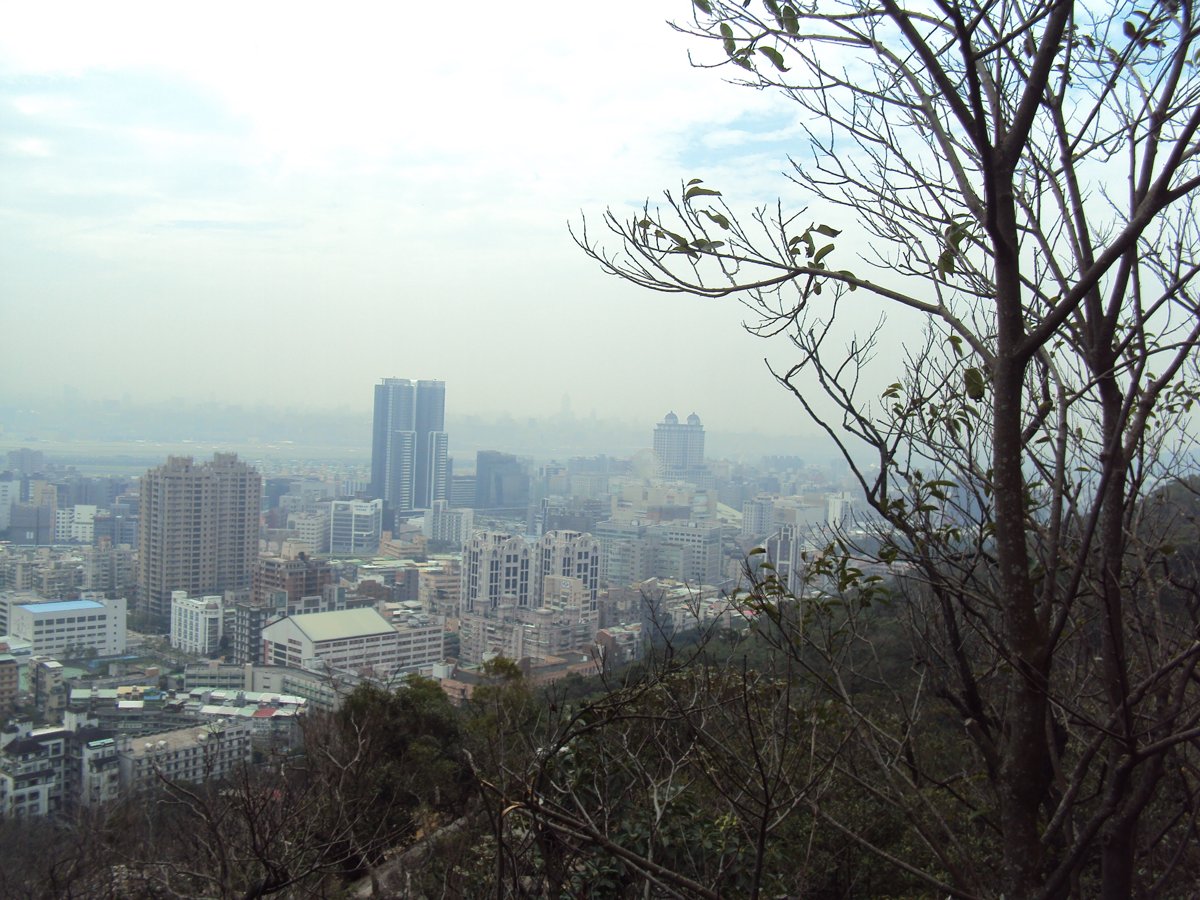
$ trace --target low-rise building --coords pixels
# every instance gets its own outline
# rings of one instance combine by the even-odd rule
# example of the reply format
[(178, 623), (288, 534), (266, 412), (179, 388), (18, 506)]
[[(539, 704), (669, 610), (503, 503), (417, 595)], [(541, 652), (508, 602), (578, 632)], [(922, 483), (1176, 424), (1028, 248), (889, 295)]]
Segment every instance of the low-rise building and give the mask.
[(4, 746), (0, 758), (0, 816), (7, 817), (43, 816), (58, 813), (63, 809), (66, 777), (67, 751), (72, 732), (59, 727), (34, 730), (24, 730)]
[(262, 629), (263, 655), (266, 664), (304, 668), (317, 671), (338, 671), (371, 672), (379, 677), (396, 672), (400, 664), (399, 635), (396, 629), (374, 609), (356, 609), (288, 617), (272, 623)]
[(32, 641), (34, 654), (58, 656), (91, 651), (100, 656), (115, 656), (124, 653), (126, 648), (126, 599), (87, 599), (22, 603), (10, 607), (9, 631), (13, 636)]
[(249, 763), (251, 758), (251, 730), (248, 724), (237, 722), (212, 723), (199, 727), (190, 727), (133, 738), (121, 738), (118, 754), (121, 790), (135, 792), (153, 787), (165, 780), (177, 782), (202, 782), (230, 776), (241, 766)]

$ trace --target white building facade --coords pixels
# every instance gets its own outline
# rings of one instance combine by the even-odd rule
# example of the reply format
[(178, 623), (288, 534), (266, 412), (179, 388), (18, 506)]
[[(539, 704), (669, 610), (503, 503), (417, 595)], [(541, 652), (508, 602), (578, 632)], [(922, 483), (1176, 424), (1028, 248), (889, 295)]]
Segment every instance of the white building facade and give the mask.
[(451, 508), (446, 500), (436, 500), (429, 511), (425, 514), (423, 524), (423, 534), (432, 541), (440, 542), (460, 547), (466, 543), (472, 535), (474, 522), (474, 511), (468, 508)]
[(330, 503), (329, 553), (336, 555), (354, 555), (371, 554), (378, 550), (382, 532), (383, 500), (377, 499), (372, 501), (352, 500), (338, 500)]
[(462, 582), (460, 597), (462, 613), (481, 612), (496, 609), (503, 601), (519, 608), (530, 607), (533, 590), (533, 582), (530, 547), (523, 537), (497, 532), (478, 532), (464, 546), (461, 572)]
[(97, 656), (113, 656), (123, 654), (126, 648), (126, 599), (87, 599), (20, 604), (12, 606), (10, 612), (9, 630), (12, 635), (32, 642), (34, 654), (61, 657), (69, 649), (74, 652), (93, 650)]
[(189, 598), (186, 591), (172, 591), (170, 640), (172, 647), (191, 654), (207, 656), (218, 652), (223, 633), (223, 603), (220, 594)]
[(265, 626), (262, 630), (265, 664), (275, 666), (288, 666), (316, 671), (343, 671), (364, 672), (384, 676), (394, 673), (401, 665), (400, 638), (396, 628), (374, 609), (355, 609), (287, 617)]

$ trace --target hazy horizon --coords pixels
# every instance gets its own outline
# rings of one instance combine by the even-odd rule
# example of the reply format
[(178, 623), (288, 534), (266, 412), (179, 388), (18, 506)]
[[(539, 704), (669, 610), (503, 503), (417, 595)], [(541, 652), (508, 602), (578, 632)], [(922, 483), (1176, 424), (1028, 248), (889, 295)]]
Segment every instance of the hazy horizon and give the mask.
[(669, 410), (696, 412), (725, 432), (806, 434), (796, 403), (768, 375), (762, 357), (792, 362), (788, 344), (750, 338), (739, 326), (747, 310), (734, 299), (715, 301), (642, 291), (604, 274), (572, 241), (567, 223), (598, 225), (607, 206), (627, 215), (696, 176), (746, 210), (784, 195), (798, 209), (806, 202), (781, 173), (804, 130), (786, 99), (729, 85), (719, 72), (689, 67), (689, 56), (715, 49), (670, 28), (669, 19), (688, 21), (692, 6), (680, 0), (615, 0), (604, 13), (559, 4), (518, 18), (469, 2), (449, 39), (409, 40), (398, 50), (395, 35), (445, 34), (441, 12), (430, 8), (215, 3), (201, 17), (188, 7), (136, 2), (117, 10), (88, 4), (14, 6), (0, 32), (0, 161), (7, 186), (0, 209), (0, 329), (10, 337), (0, 358), (0, 389), (10, 406), (17, 396), (156, 404), (172, 401), (327, 410), (368, 410), (373, 383), (386, 376), (445, 379), (448, 415), (551, 416), (568, 394), (575, 416), (651, 424)]

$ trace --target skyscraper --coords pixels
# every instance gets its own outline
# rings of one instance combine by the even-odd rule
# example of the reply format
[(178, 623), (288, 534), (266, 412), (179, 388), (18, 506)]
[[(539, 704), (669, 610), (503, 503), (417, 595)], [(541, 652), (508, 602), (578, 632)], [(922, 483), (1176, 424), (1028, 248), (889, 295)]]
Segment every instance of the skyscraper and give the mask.
[(662, 477), (672, 479), (693, 480), (704, 471), (704, 429), (698, 416), (694, 413), (688, 416), (686, 423), (680, 423), (675, 413), (671, 412), (655, 427), (653, 447)]
[(433, 501), (446, 498), (448, 441), (444, 426), (445, 386), (444, 381), (385, 378), (375, 388), (372, 451), (372, 496), (384, 500), (389, 510), (402, 512), (429, 507)]
[(166, 464), (146, 472), (140, 480), (139, 576), (139, 609), (163, 625), (170, 617), (172, 591), (186, 591), (189, 596), (215, 594), (228, 590), (247, 590), (251, 587), (257, 559), (261, 482), (259, 472), (230, 453), (217, 453), (210, 462), (196, 465), (191, 457), (169, 457)]

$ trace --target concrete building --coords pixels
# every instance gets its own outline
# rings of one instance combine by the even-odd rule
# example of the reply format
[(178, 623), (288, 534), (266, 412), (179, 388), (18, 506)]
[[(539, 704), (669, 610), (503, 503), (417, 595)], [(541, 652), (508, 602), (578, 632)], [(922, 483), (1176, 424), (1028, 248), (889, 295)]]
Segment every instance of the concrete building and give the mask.
[(521, 609), (531, 606), (533, 593), (532, 555), (528, 543), (520, 536), (495, 532), (480, 532), (473, 535), (463, 548), (460, 598), (462, 613), (481, 612), (497, 608), (503, 601)]
[(445, 630), (445, 620), (442, 616), (402, 610), (390, 611), (388, 618), (398, 634), (396, 672), (415, 672), (441, 662), (444, 656)]
[(798, 596), (803, 592), (805, 567), (803, 556), (806, 546), (805, 534), (809, 530), (799, 525), (784, 524), (765, 543), (766, 557), (774, 567), (774, 573), (783, 588), (790, 593)]
[(231, 722), (227, 724), (213, 723), (142, 736), (121, 738), (118, 759), (121, 791), (134, 792), (158, 786), (163, 778), (173, 781), (197, 783), (227, 777), (251, 760), (251, 730), (249, 725), (241, 722)]
[(459, 614), (461, 595), (461, 558), (436, 557), (421, 566), (418, 571), (418, 599), (423, 609), (429, 613), (446, 617), (454, 617)]
[(723, 569), (723, 527), (712, 521), (670, 521), (654, 524), (637, 521), (610, 520), (598, 524), (595, 535), (600, 548), (600, 571), (602, 580), (608, 587), (618, 587), (643, 581), (652, 577), (678, 579), (694, 584), (719, 584), (725, 580)]
[(121, 790), (119, 758), (120, 745), (115, 737), (95, 730), (77, 732), (69, 743), (67, 791), (67, 806), (74, 808), (95, 808), (114, 801), (119, 798)]
[(33, 643), (33, 653), (41, 655), (63, 656), (67, 652), (94, 651), (97, 656), (115, 656), (124, 653), (126, 648), (126, 602), (124, 598), (110, 599), (89, 599), (21, 603), (10, 606), (9, 621), (9, 633)]
[(329, 583), (324, 586), (319, 594), (293, 598), (284, 590), (269, 591), (262, 600), (240, 599), (227, 604), (226, 626), (230, 661), (241, 664), (250, 663), (260, 665), (265, 662), (263, 656), (262, 629), (271, 622), (286, 616), (294, 616), (361, 608), (373, 605), (373, 600)]
[(742, 537), (754, 539), (770, 534), (775, 528), (775, 507), (776, 499), (772, 494), (760, 493), (752, 499), (745, 501), (742, 505), (742, 524), (741, 533)]
[(213, 595), (191, 598), (183, 591), (175, 591), (172, 595), (170, 637), (171, 646), (186, 653), (203, 656), (208, 656), (218, 652), (223, 634), (224, 610), (221, 595)]
[(259, 557), (255, 574), (252, 601), (264, 603), (273, 592), (284, 591), (291, 603), (303, 597), (320, 596), (325, 587), (335, 582), (333, 568), (329, 561), (313, 559), (305, 553), (295, 558)]
[(474, 506), (475, 510), (518, 510), (523, 518), (530, 502), (530, 477), (527, 467), (515, 456), (497, 451), (480, 450), (476, 456), (475, 495)]
[(641, 622), (634, 622), (628, 624), (612, 626), (598, 630), (595, 638), (599, 656), (606, 671), (611, 671), (644, 657), (646, 643)]
[(714, 522), (668, 522), (648, 527), (647, 533), (654, 543), (653, 577), (677, 579), (692, 584), (719, 584), (725, 580), (723, 568), (723, 529)]
[(29, 684), (35, 710), (40, 720), (58, 725), (62, 722), (68, 699), (63, 664), (57, 660), (47, 657), (34, 656), (29, 659), (28, 674)]
[(72, 732), (60, 727), (23, 731), (5, 744), (0, 755), (0, 816), (7, 818), (39, 817), (56, 814), (64, 810), (64, 803), (68, 746)]
[(15, 503), (11, 506), (8, 537), (13, 543), (29, 546), (46, 546), (52, 544), (57, 509), (52, 505), (41, 505), (33, 503)]
[(464, 549), (459, 659), (475, 664), (497, 655), (518, 659), (543, 659), (558, 656), (567, 651), (590, 647), (599, 623), (598, 596), (600, 551), (598, 542), (588, 533), (554, 531), (546, 533), (532, 547), (523, 537), (486, 533), (476, 534)]
[(826, 508), (825, 523), (835, 530), (848, 528), (853, 525), (857, 509), (857, 504), (855, 499), (851, 494), (843, 492), (830, 495), (826, 497)]
[(704, 430), (699, 417), (693, 412), (683, 424), (674, 412), (669, 412), (661, 423), (656, 425), (653, 437), (653, 445), (660, 476), (667, 479), (691, 481), (704, 473)]
[(396, 671), (400, 665), (399, 636), (395, 628), (374, 609), (357, 609), (288, 617), (272, 623), (262, 629), (263, 655), (266, 664), (322, 671), (370, 672), (383, 678)]
[(375, 387), (372, 444), (371, 495), (385, 502), (390, 513), (428, 508), (433, 501), (446, 499), (448, 484), (448, 439), (444, 429), (445, 385), (444, 381), (385, 378)]
[(0, 652), (0, 721), (8, 717), (15, 708), (19, 694), (19, 664), (17, 658), (8, 652)]
[(578, 579), (586, 594), (587, 608), (595, 611), (600, 579), (600, 544), (591, 534), (574, 531), (550, 531), (541, 536), (534, 550), (536, 558), (534, 570), (534, 596), (538, 605), (546, 605), (546, 580), (552, 576), (562, 576)]
[(377, 499), (372, 501), (346, 500), (333, 501), (330, 506), (329, 550), (331, 554), (354, 556), (373, 554), (378, 550), (383, 528), (384, 501)]
[(96, 505), (78, 505), (56, 508), (54, 536), (54, 542), (58, 544), (91, 544), (94, 536), (94, 524), (98, 510)]
[(287, 528), (296, 535), (288, 541), (299, 551), (312, 555), (329, 551), (329, 513), (327, 508), (311, 512), (300, 512), (290, 513), (287, 517)]
[(460, 548), (467, 542), (473, 532), (474, 520), (474, 512), (470, 509), (451, 508), (447, 500), (436, 500), (425, 514), (422, 529), (424, 535), (431, 541)]
[(79, 548), (78, 553), (82, 568), (80, 586), (82, 590), (106, 593), (116, 593), (126, 596), (133, 596), (137, 588), (138, 570), (136, 551), (128, 546), (117, 546), (109, 543), (107, 546)]
[(12, 477), (10, 473), (0, 474), (0, 534), (7, 532), (11, 521), (11, 509), (14, 504), (20, 501), (21, 491), (21, 484), (20, 480)]
[(261, 487), (260, 474), (233, 454), (217, 453), (211, 461), (197, 465), (190, 457), (170, 457), (165, 464), (143, 474), (140, 484), (139, 609), (162, 626), (169, 622), (172, 592), (179, 591), (195, 596), (250, 589), (257, 558)]

